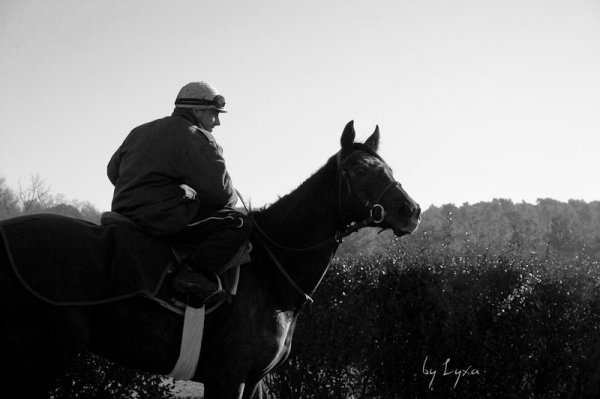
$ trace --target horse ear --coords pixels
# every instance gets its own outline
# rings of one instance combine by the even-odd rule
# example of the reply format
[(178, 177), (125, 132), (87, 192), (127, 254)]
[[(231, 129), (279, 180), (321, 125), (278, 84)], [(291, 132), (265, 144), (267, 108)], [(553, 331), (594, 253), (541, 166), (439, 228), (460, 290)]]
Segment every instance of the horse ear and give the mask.
[(366, 145), (372, 149), (373, 151), (377, 152), (379, 146), (380, 134), (378, 125), (377, 125), (373, 134), (365, 141), (365, 145)]
[(350, 121), (345, 127), (341, 137), (342, 154), (351, 152), (353, 147), (355, 136), (356, 135), (354, 127), (354, 122)]

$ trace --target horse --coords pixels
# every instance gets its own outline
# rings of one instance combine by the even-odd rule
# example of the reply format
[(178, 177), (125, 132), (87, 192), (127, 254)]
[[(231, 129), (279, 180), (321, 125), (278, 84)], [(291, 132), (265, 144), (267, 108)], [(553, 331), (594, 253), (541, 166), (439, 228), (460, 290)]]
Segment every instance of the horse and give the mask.
[[(205, 398), (262, 398), (263, 378), (287, 359), (290, 350), (297, 317), (321, 281), (343, 237), (360, 228), (368, 226), (391, 229), (397, 237), (413, 233), (420, 221), (420, 207), (393, 177), (391, 169), (377, 153), (380, 135), (378, 126), (365, 143), (356, 143), (353, 121), (346, 125), (341, 136), (341, 149), (294, 191), (267, 207), (249, 212), (255, 226), (251, 237), (253, 244), (252, 261), (242, 266), (237, 293), (232, 302), (224, 304), (206, 317), (202, 350), (193, 380), (204, 384)], [(79, 352), (86, 350), (126, 367), (163, 375), (170, 372), (179, 355), (183, 318), (147, 298), (139, 296), (88, 306), (57, 306), (40, 300), (23, 287), (11, 268), (5, 246), (0, 242), (0, 329), (2, 361), (9, 370), (0, 374), (2, 391), (17, 389), (15, 395), (29, 398), (46, 396), (50, 385)]]

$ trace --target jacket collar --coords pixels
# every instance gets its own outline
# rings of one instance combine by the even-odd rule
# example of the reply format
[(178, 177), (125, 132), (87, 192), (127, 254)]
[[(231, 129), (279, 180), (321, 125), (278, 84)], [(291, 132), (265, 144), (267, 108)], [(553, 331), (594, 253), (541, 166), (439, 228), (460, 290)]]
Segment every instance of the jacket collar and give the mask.
[(175, 108), (171, 116), (175, 116), (180, 117), (186, 120), (192, 124), (193, 125), (197, 125), (197, 122), (195, 117), (191, 109), (177, 108)]
[(203, 134), (211, 143), (215, 143), (216, 141), (214, 137), (210, 132), (203, 128), (199, 126), (193, 113), (190, 109), (176, 108), (171, 115), (174, 116), (180, 117), (191, 123), (190, 130), (193, 131), (197, 131)]

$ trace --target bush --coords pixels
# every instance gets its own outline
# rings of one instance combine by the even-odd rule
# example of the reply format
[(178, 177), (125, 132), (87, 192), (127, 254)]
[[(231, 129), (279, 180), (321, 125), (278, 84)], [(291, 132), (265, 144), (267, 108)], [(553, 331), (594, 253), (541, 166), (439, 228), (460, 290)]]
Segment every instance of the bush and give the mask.
[(534, 398), (567, 398), (596, 397), (600, 389), (600, 316), (599, 263), (587, 259), (561, 260), (557, 258), (529, 259), (512, 254), (494, 255), (482, 250), (455, 252), (447, 248), (436, 251), (399, 251), (393, 256), (381, 258), (336, 259), (315, 298), (315, 304), (300, 316), (290, 360), (267, 380), (270, 397), (275, 398)]
[(85, 399), (107, 398), (122, 399), (136, 398), (153, 399), (163, 399), (172, 397), (173, 386), (172, 381), (161, 376), (142, 372), (122, 367), (89, 353), (81, 353), (66, 374), (57, 381), (55, 387), (50, 390), (50, 399), (80, 398)]

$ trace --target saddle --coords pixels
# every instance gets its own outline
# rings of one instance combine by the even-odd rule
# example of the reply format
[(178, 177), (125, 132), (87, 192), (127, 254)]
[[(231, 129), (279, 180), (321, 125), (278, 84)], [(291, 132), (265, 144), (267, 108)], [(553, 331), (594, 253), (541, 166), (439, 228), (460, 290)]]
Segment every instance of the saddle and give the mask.
[[(196, 271), (186, 265), (185, 260), (191, 257), (193, 251), (191, 245), (178, 243), (167, 243), (177, 262), (169, 267), (165, 281), (156, 295), (152, 298), (164, 306), (177, 313), (183, 314), (187, 305), (195, 308), (199, 308), (206, 304), (207, 314), (226, 301), (231, 301), (231, 297), (236, 293), (239, 276), (239, 266), (250, 261), (249, 253), (252, 245), (248, 242), (245, 247), (239, 249), (236, 261), (229, 268), (218, 274), (214, 273), (212, 277), (214, 281), (209, 281), (203, 273)], [(125, 216), (115, 212), (103, 212), (100, 222), (102, 226), (120, 226), (140, 232), (144, 231), (134, 222)], [(210, 292), (200, 288), (201, 293), (199, 297), (193, 293), (185, 293), (173, 288), (186, 284), (180, 281), (170, 281), (176, 279), (191, 279), (196, 284), (205, 284), (211, 286)], [(218, 288), (213, 290), (214, 282)]]

